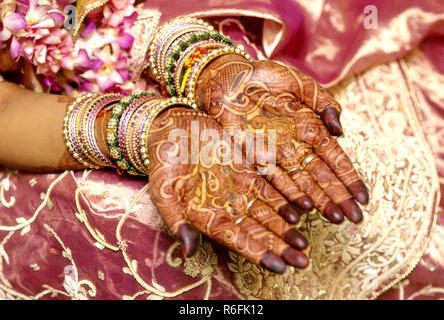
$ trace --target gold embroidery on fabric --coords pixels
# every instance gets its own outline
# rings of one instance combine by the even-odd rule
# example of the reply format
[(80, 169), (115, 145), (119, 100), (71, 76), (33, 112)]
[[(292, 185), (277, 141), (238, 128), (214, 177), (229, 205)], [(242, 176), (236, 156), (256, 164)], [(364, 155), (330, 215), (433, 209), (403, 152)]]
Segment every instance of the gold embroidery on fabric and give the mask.
[(130, 49), (130, 65), (129, 69), (134, 79), (132, 80), (138, 80), (143, 71), (148, 67), (147, 60), (147, 54), (149, 46), (157, 28), (161, 15), (160, 11), (152, 9), (143, 9), (144, 4), (142, 3), (137, 5), (135, 9), (138, 14), (137, 19), (131, 27), (131, 33), (134, 37), (133, 43)]
[[(199, 234), (199, 246), (195, 254), (191, 257), (185, 258), (184, 267), (184, 273), (189, 276), (193, 277), (200, 276), (206, 277), (211, 275), (214, 271), (214, 269), (217, 265), (217, 255), (213, 251), (212, 245), (206, 241), (202, 241), (202, 236), (203, 235)], [(180, 246), (180, 242), (176, 240), (170, 247), (167, 251), (165, 258), (166, 262), (172, 267), (177, 268), (181, 266), (183, 261), (180, 257), (173, 258), (173, 254), (175, 250)]]
[(406, 299), (408, 300), (412, 300), (420, 296), (432, 296), (438, 294), (444, 294), (444, 288), (440, 287), (433, 287), (432, 285), (428, 285), (423, 288), (412, 294)]
[(205, 277), (209, 276), (214, 272), (214, 268), (217, 264), (217, 255), (213, 252), (213, 248), (209, 242), (203, 241), (193, 256), (185, 259), (184, 266), (184, 273), (192, 277), (200, 276)]
[(0, 182), (0, 201), (3, 207), (10, 208), (14, 206), (16, 200), (14, 196), (10, 196), (9, 200), (6, 200), (5, 192), (9, 191), (10, 180), (9, 179), (13, 174), (17, 173), (17, 170), (13, 170), (8, 168), (3, 168), (1, 175), (2, 175), (6, 173), (6, 177), (2, 177), (2, 179)]
[[(49, 210), (52, 210), (53, 206), (53, 204), (49, 196), (48, 196), (46, 200), (46, 205)], [(46, 195), (43, 191), (40, 195), (41, 200), (45, 200), (46, 196)]]
[(9, 264), (9, 256), (6, 251), (5, 248), (6, 243), (8, 242), (10, 238), (14, 235), (15, 231), (10, 231), (2, 240), (0, 244), (0, 282), (6, 287), (12, 288), (11, 287), (11, 285), (8, 280), (4, 277), (3, 270), (3, 261), (7, 264)]
[(99, 230), (95, 229), (92, 228), (88, 221), (88, 219), (86, 213), (82, 208), (80, 204), (80, 200), (79, 197), (81, 193), (83, 190), (79, 187), (75, 192), (75, 200), (78, 212), (74, 214), (78, 220), (85, 225), (88, 231), (95, 240), (97, 241), (94, 245), (101, 250), (105, 248), (105, 247), (111, 250), (115, 251), (119, 251), (121, 249), (117, 246), (115, 246), (108, 243), (103, 235)]
[(42, 200), (44, 200), (43, 201), (34, 213), (34, 214), (31, 218), (27, 220), (24, 217), (23, 219), (17, 218), (17, 220), (18, 224), (14, 226), (4, 226), (0, 225), (0, 231), (14, 231), (22, 229), (31, 225), (37, 218), (42, 209), (46, 206), (49, 200), (49, 197), (51, 192), (57, 183), (59, 182), (67, 175), (68, 171), (65, 171), (65, 172), (58, 176), (50, 185), (45, 195)]
[[(76, 264), (72, 256), (71, 250), (67, 247), (65, 245), (61, 239), (57, 234), (48, 224), (44, 224), (45, 229), (54, 236), (63, 249), (62, 256), (70, 262), (70, 265), (65, 266), (64, 271), (65, 276), (64, 280), (63, 285), (66, 291), (64, 294), (74, 299), (84, 300), (88, 299), (88, 296), (92, 297), (96, 297), (96, 288), (94, 284), (89, 280), (78, 280), (78, 273)], [(62, 293), (60, 290), (57, 290), (49, 286), (45, 286), (49, 291), (54, 290), (53, 292)]]
[[(129, 271), (138, 283), (146, 290), (140, 294), (150, 293), (152, 297), (148, 297), (148, 299), (171, 297), (175, 297), (197, 287), (207, 282), (207, 290), (204, 296), (204, 299), (208, 299), (211, 288), (211, 277), (207, 275), (194, 283), (179, 289), (173, 292), (166, 292), (166, 290), (152, 278), (151, 281), (151, 285), (147, 283), (137, 271), (137, 266), (129, 256), (125, 250), (120, 250), (123, 256), (129, 270)], [(136, 195), (128, 207), (125, 213), (120, 220), (116, 230), (116, 237), (119, 243), (123, 241), (121, 233), (123, 227), (126, 220), (141, 196), (149, 189), (149, 183), (147, 183)], [(125, 298), (132, 297), (125, 294)]]
[(167, 263), (171, 266), (174, 267), (179, 267), (182, 263), (183, 260), (181, 258), (177, 257), (173, 259), (173, 257), (172, 256), (176, 248), (180, 246), (180, 241), (175, 241), (169, 248), (167, 251), (165, 258)]
[(37, 184), (37, 180), (34, 178), (33, 178), (29, 180), (29, 183), (31, 187), (33, 187)]
[(29, 266), (35, 271), (39, 271), (40, 269), (39, 265), (36, 263), (34, 263)]

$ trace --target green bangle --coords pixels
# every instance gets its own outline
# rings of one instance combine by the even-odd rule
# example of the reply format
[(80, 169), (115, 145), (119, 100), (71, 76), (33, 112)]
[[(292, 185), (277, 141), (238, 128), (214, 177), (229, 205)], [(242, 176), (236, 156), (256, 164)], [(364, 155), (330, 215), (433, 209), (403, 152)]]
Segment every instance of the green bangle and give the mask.
[(118, 138), (118, 130), (121, 118), (124, 112), (129, 105), (137, 99), (141, 98), (145, 96), (157, 96), (156, 94), (147, 92), (138, 92), (120, 100), (118, 104), (112, 110), (110, 119), (108, 120), (107, 127), (107, 139), (108, 145), (110, 152), (111, 157), (114, 159), (116, 164), (120, 169), (125, 170), (132, 175), (141, 175), (142, 173), (135, 169), (127, 159), (125, 159), (120, 148)]
[(170, 54), (170, 63), (165, 69), (167, 76), (166, 86), (169, 93), (173, 96), (178, 96), (177, 92), (174, 85), (174, 73), (178, 59), (180, 58), (181, 53), (185, 51), (189, 46), (197, 42), (208, 40), (210, 39), (220, 41), (231, 46), (234, 46), (233, 42), (227, 37), (223, 35), (216, 33), (205, 32), (201, 34), (194, 34), (186, 41), (181, 41), (178, 45), (178, 49)]

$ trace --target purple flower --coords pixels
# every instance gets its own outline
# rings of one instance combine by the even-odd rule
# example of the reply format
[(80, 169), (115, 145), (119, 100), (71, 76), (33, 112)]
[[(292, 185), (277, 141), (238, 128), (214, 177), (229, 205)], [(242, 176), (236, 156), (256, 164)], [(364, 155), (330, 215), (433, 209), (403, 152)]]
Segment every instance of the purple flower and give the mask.
[(82, 37), (84, 37), (88, 35), (94, 30), (95, 30), (95, 23), (92, 21), (90, 21), (84, 30), (81, 34)]
[(124, 32), (117, 40), (117, 42), (122, 49), (127, 49), (131, 47), (133, 43), (134, 39), (134, 37), (128, 33)]
[(16, 37), (13, 37), (11, 42), (10, 49), (10, 54), (12, 59), (14, 60), (19, 56), (20, 50), (21, 50), (20, 45)]
[(61, 67), (65, 68), (72, 69), (72, 59), (70, 58), (73, 48), (73, 44), (70, 34), (65, 30), (59, 27), (64, 20), (64, 15), (48, 5), (39, 5), (37, 0), (35, 0), (23, 1), (11, 1), (1, 7), (1, 13), (3, 28), (0, 34), (0, 40), (3, 41), (10, 39), (10, 54), (13, 59), (17, 59), (20, 55), (24, 57), (35, 66), (37, 74), (55, 75)]
[(24, 16), (18, 13), (12, 13), (3, 18), (2, 22), (3, 28), (1, 32), (0, 33), (0, 41), (6, 41), (10, 39), (13, 35), (26, 28), (27, 24), (25, 19)]
[(0, 49), (4, 44), (9, 45), (11, 57), (15, 59), (23, 57), (35, 67), (36, 74), (40, 74), (43, 84), (53, 91), (63, 90), (67, 93), (74, 91), (77, 83), (78, 90), (91, 92), (124, 91), (130, 91), (137, 87), (145, 87), (146, 83), (135, 84), (130, 80), (131, 76), (128, 71), (130, 60), (130, 50), (135, 38), (128, 32), (138, 17), (134, 7), (135, 0), (110, 0), (94, 14), (88, 16), (87, 25), (74, 45), (72, 37), (62, 26), (65, 19), (63, 12), (63, 6), (74, 2), (70, 0), (60, 0), (55, 2), (31, 0), (15, 0), (4, 1), (0, 0)]

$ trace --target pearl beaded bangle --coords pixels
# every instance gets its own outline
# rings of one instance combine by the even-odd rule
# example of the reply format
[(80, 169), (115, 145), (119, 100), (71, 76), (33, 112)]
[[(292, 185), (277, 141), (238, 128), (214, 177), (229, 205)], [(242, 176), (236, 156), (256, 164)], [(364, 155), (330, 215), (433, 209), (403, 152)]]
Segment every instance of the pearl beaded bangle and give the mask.
[(76, 160), (86, 167), (97, 169), (108, 166), (115, 166), (100, 150), (97, 144), (94, 132), (95, 121), (101, 110), (107, 106), (120, 100), (121, 96), (117, 94), (107, 94), (101, 95), (90, 93), (83, 93), (69, 106), (64, 121), (63, 132), (64, 136), (64, 140), (67, 148)]
[(84, 93), (79, 96), (68, 108), (67, 112), (64, 118), (63, 132), (64, 136), (65, 145), (69, 151), (77, 161), (86, 167), (91, 168), (96, 168), (96, 164), (89, 162), (86, 156), (83, 152), (81, 148), (80, 143), (76, 138), (76, 116), (80, 109), (81, 105), (98, 95), (90, 93)]
[[(171, 20), (166, 23), (160, 27), (154, 36), (149, 50), (150, 54), (149, 62), (154, 74), (157, 76), (158, 80), (160, 80), (161, 72), (162, 70), (158, 69), (159, 64), (157, 59), (158, 53), (159, 48), (168, 36), (176, 30), (185, 26), (194, 25), (203, 27), (211, 32), (215, 32), (214, 27), (204, 21), (203, 20), (189, 17), (180, 17)], [(157, 67), (156, 64), (156, 59), (157, 61)]]
[(129, 160), (125, 157), (123, 145), (124, 141), (124, 138), (119, 139), (119, 130), (121, 131), (120, 134), (121, 137), (125, 135), (124, 131), (125, 127), (120, 125), (121, 118), (128, 106), (129, 106), (133, 103), (140, 102), (139, 99), (145, 101), (156, 96), (155, 94), (147, 92), (137, 92), (121, 100), (113, 109), (111, 113), (111, 117), (108, 121), (107, 128), (107, 141), (111, 156), (115, 161), (117, 165), (120, 169), (125, 170), (130, 174), (135, 175), (142, 175), (142, 173), (135, 169)]
[[(77, 160), (86, 167), (97, 169), (106, 166), (116, 166), (133, 175), (148, 175), (150, 160), (147, 139), (149, 131), (154, 120), (163, 110), (174, 105), (181, 105), (197, 109), (197, 105), (187, 98), (183, 97), (174, 97), (167, 99), (162, 99), (157, 95), (146, 92), (136, 92), (125, 98), (118, 94), (108, 94), (100, 95), (93, 93), (85, 93), (80, 95), (68, 108), (64, 121), (63, 133), (66, 146), (73, 156)], [(94, 129), (95, 121), (101, 110), (112, 107), (111, 117), (108, 121), (106, 141), (110, 154), (116, 165), (100, 151), (95, 140)]]
[[(150, 47), (150, 67), (157, 78), (165, 87), (168, 92), (171, 96), (186, 97), (191, 100), (195, 100), (195, 84), (205, 66), (213, 60), (220, 56), (227, 54), (239, 54), (252, 62), (251, 56), (247, 54), (241, 46), (236, 47), (229, 38), (221, 34), (216, 33), (213, 27), (202, 20), (186, 17), (181, 17), (172, 20), (160, 27), (154, 37)], [(193, 60), (193, 66), (185, 68), (185, 62), (194, 52), (200, 46), (208, 49), (208, 52), (199, 56)]]

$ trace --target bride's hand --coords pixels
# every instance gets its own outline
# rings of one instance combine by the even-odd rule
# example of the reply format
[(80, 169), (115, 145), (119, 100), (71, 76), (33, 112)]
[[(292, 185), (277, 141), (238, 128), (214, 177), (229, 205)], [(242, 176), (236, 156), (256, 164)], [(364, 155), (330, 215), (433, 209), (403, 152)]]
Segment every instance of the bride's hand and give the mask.
[[(300, 268), (308, 266), (308, 259), (302, 251), (307, 247), (307, 240), (294, 228), (288, 223), (298, 221), (298, 210), (257, 173), (251, 165), (236, 164), (231, 156), (229, 160), (221, 159), (216, 153), (226, 148), (232, 148), (222, 141), (212, 140), (210, 149), (201, 139), (206, 134), (222, 134), (222, 127), (202, 112), (179, 107), (166, 110), (154, 120), (149, 132), (148, 141), (150, 158), (149, 176), (151, 197), (162, 215), (171, 232), (181, 240), (183, 253), (187, 256), (193, 254), (198, 244), (198, 230), (232, 250), (271, 271), (278, 273), (284, 273), (287, 264)], [(194, 162), (191, 154), (182, 152), (197, 141), (201, 153)], [(192, 131), (198, 129), (200, 136), (192, 137)]]
[[(342, 222), (344, 213), (352, 222), (359, 223), (362, 219), (362, 211), (352, 198), (363, 204), (367, 204), (369, 199), (368, 191), (354, 169), (351, 162), (332, 135), (342, 135), (342, 129), (339, 119), (341, 109), (338, 103), (327, 90), (322, 87), (310, 76), (271, 61), (261, 61), (251, 62), (238, 55), (227, 55), (217, 58), (205, 67), (196, 84), (196, 94), (197, 104), (226, 129), (250, 130), (254, 132), (276, 130), (276, 138), (277, 152), (276, 159), (278, 166), (272, 175), (267, 177), (274, 187), (292, 201), (295, 199), (295, 189), (306, 194), (325, 217), (336, 224)], [(250, 159), (257, 165), (268, 160), (266, 155), (264, 159)]]

